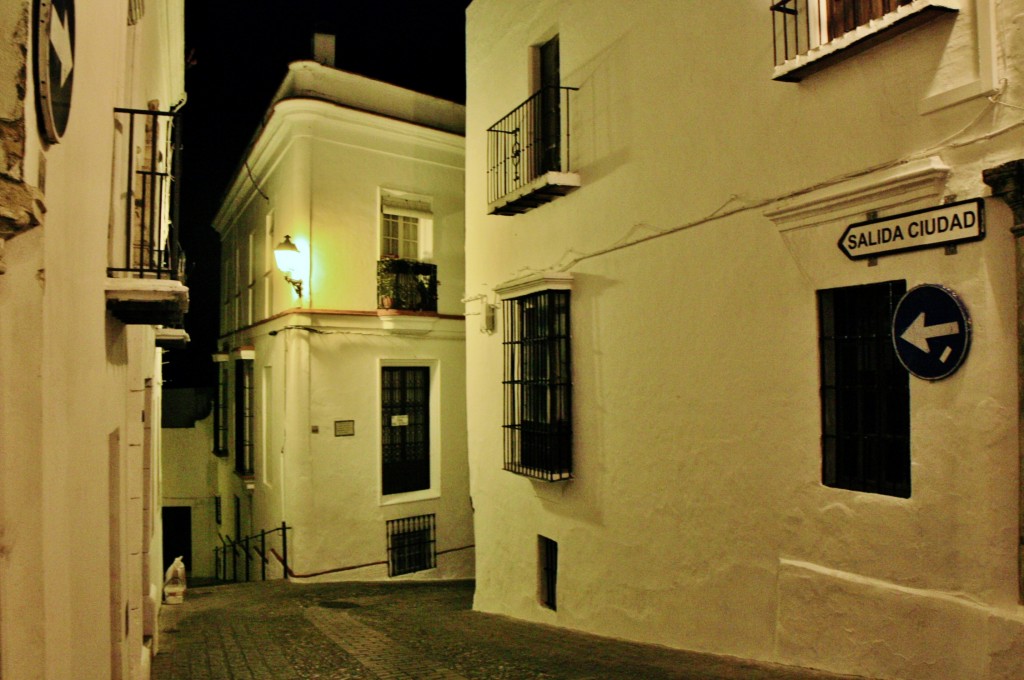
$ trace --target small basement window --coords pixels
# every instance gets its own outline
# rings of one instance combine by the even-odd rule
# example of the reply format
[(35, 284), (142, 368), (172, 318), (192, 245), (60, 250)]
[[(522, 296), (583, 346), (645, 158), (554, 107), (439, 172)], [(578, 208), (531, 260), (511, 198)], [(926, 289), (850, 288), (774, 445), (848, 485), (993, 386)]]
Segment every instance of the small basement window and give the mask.
[(387, 521), (388, 576), (392, 577), (404, 574), (436, 568), (436, 522), (434, 513)]
[(539, 597), (541, 604), (545, 607), (553, 610), (557, 610), (558, 542), (543, 536), (538, 536), (539, 588)]

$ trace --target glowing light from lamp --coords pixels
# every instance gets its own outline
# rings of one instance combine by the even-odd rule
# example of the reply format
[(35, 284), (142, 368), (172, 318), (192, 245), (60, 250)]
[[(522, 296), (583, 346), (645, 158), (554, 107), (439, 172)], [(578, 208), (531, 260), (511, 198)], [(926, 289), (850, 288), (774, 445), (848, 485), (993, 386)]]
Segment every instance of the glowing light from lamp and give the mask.
[(302, 280), (297, 278), (293, 278), (296, 271), (298, 271), (301, 265), (301, 254), (298, 248), (290, 239), (290, 235), (286, 235), (283, 241), (275, 247), (274, 252), (276, 263), (278, 268), (284, 275), (286, 281), (294, 286), (297, 296), (302, 297)]

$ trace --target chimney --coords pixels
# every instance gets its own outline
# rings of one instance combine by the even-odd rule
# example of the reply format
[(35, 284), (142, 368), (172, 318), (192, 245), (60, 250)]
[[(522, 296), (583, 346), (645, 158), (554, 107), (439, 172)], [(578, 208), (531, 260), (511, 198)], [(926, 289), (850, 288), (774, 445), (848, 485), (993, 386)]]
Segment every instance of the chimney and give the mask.
[(313, 53), (313, 60), (320, 64), (331, 67), (335, 67), (335, 51), (336, 39), (334, 34), (319, 33), (314, 33), (312, 41)]

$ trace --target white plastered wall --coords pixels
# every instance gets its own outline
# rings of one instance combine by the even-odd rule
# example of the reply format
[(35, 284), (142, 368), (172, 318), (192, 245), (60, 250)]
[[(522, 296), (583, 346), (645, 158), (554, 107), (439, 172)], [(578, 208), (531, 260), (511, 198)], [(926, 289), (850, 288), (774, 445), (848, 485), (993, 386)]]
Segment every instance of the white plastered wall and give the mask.
[[(244, 301), (240, 320), (230, 306), (222, 318), (222, 329), (241, 329), (224, 340), (228, 350), (244, 346), (254, 347), (256, 466), (250, 498), (254, 530), (289, 524), (289, 565), (302, 580), (387, 579), (385, 523), (390, 519), (428, 513), (437, 514), (438, 552), (438, 568), (406, 578), (453, 578), (473, 575), (472, 509), (469, 501), (465, 445), (463, 329), (461, 319), (445, 317), (460, 314), (463, 274), (463, 142), (460, 136), (312, 99), (280, 100), (255, 138), (247, 159), (255, 181), (239, 174), (228, 193), (217, 218), (226, 263), (242, 262), (261, 263), (266, 261), (265, 225), (270, 214), (274, 231), (270, 248), (290, 235), (308, 263), (296, 276), (304, 281), (301, 298), (276, 270), (271, 274), (271, 319), (264, 319), (264, 290), (257, 289), (251, 328)], [(429, 197), (433, 215), (433, 261), (438, 267), (440, 316), (377, 316), (376, 263), (379, 258), (380, 190), (402, 191)], [(380, 370), (382, 365), (424, 365), (432, 368), (432, 489), (395, 499), (380, 496)], [(370, 94), (382, 84), (324, 69), (323, 78), (354, 79)], [(334, 436), (334, 421), (355, 420), (354, 436)], [(231, 478), (230, 464), (220, 466)]]
[[(1019, 111), (975, 97), (925, 115), (922, 101), (980, 81), (978, 19), (991, 3), (964, 2), (960, 19), (936, 21), (795, 85), (771, 82), (771, 27), (762, 4), (601, 3), (585, 7), (555, 0), (524, 5), (478, 0), (467, 11), (467, 295), (495, 302), (494, 286), (531, 271), (569, 271), (573, 279), (574, 481), (553, 486), (501, 471), (501, 334), (467, 334), (469, 448), (478, 545), (477, 608), (628, 639), (882, 677), (1015, 677), (1023, 631), (1016, 595), (1018, 457), (1014, 255), (1009, 212), (998, 200), (987, 200), (988, 237), (947, 256), (941, 248), (880, 258), (877, 267), (847, 260), (835, 245), (845, 225), (878, 208), (899, 212), (890, 197), (863, 199), (844, 214), (784, 228), (768, 217), (789, 194), (823, 184), (842, 188), (845, 175), (879, 176), (905, 159), (935, 157), (950, 170), (928, 196), (903, 196), (906, 209), (987, 194), (980, 171), (1020, 156)], [(962, 294), (976, 326), (971, 356), (956, 375), (935, 385), (911, 378), (913, 495), (907, 500), (822, 487), (815, 290), (892, 279), (945, 284)], [(518, 217), (486, 217), (486, 128), (529, 96), (529, 48), (556, 33), (560, 35), (562, 84), (581, 88), (572, 97), (572, 165), (583, 181), (580, 190)], [(558, 612), (540, 606), (536, 567), (538, 533), (559, 542)], [(1002, 95), (1012, 105), (1024, 101), (1015, 77)], [(997, 24), (1023, 7), (1002, 2)], [(1020, 64), (1006, 56), (1005, 72), (1017, 77)], [(992, 130), (992, 140), (960, 145)]]

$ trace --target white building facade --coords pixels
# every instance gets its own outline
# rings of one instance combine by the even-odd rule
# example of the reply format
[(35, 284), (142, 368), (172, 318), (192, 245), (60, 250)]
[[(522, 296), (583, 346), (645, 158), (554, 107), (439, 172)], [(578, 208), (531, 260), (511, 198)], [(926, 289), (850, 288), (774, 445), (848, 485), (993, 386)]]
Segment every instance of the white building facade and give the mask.
[[(263, 562), (254, 546), (273, 530), (265, 551), (269, 578), (283, 575), (282, 527), (287, 541), (288, 577), (310, 580), (472, 577), (473, 539), (466, 450), (464, 338), (461, 297), (463, 286), (464, 110), (461, 106), (311, 62), (292, 64), (214, 220), (222, 239), (223, 311), (218, 397), (214, 413), (214, 453), (221, 457), (212, 475), (221, 511), (215, 531), (227, 552), (217, 559), (222, 578), (263, 578)], [(275, 263), (275, 250), (284, 244), (298, 260), (282, 272)], [(248, 537), (251, 558), (244, 556), (233, 543)]]
[(180, 0), (15, 2), (0, 7), (0, 98), (3, 158), (0, 174), (0, 465), (0, 677), (13, 679), (146, 678), (157, 643), (157, 623), (163, 580), (159, 509), (160, 343), (185, 339), (179, 327), (189, 301), (175, 244), (171, 212), (174, 112), (184, 101), (184, 9)]
[(1018, 678), (1024, 674), (1024, 612), (1021, 602), (1017, 231), (1024, 118), (1021, 37), (1010, 28), (1024, 6), (1019, 0), (962, 0), (741, 2), (477, 0), (467, 9), (466, 270), (469, 453), (478, 550), (476, 609), (615, 637), (872, 677), (897, 678)]

